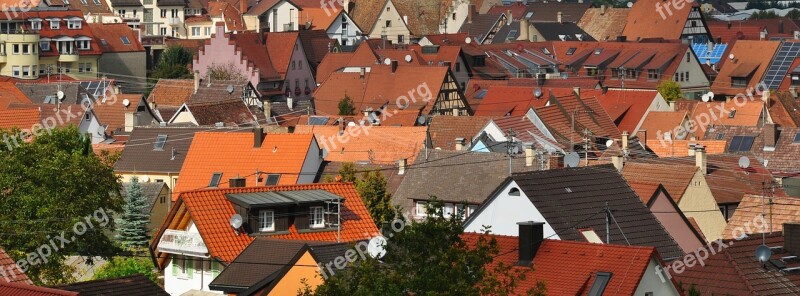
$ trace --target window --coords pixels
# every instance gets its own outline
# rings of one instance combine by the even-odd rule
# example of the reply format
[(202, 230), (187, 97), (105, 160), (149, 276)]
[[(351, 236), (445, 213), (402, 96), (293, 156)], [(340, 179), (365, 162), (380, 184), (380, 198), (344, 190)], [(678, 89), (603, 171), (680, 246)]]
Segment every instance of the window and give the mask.
[(648, 80), (658, 80), (660, 75), (659, 70), (655, 69), (648, 69)]
[(79, 49), (82, 50), (89, 50), (90, 48), (90, 41), (88, 40), (80, 40), (76, 41), (77, 44)]
[(162, 9), (160, 10), (161, 18), (166, 18), (167, 16), (167, 11), (166, 9)]
[(322, 228), (325, 226), (324, 215), (323, 207), (310, 207), (310, 212), (311, 216), (309, 222), (310, 227), (313, 228)]
[(41, 20), (34, 20), (36, 21), (31, 21), (31, 29), (34, 30), (41, 30), (41, 24), (42, 24)]
[(154, 150), (163, 151), (168, 135), (161, 134), (163, 135), (157, 135), (156, 141), (154, 145)]
[(398, 43), (400, 44), (404, 44), (404, 35), (398, 35)]
[(206, 27), (204, 28), (205, 30), (204, 35), (206, 36), (210, 36), (211, 34), (211, 27)]
[(85, 0), (80, 0), (81, 3), (85, 5), (87, 5), (87, 1)]
[(520, 189), (516, 188), (511, 188), (508, 193), (509, 196), (520, 196)]
[(84, 120), (87, 121), (89, 121), (91, 118), (91, 113), (87, 112), (86, 112), (84, 116)]
[(574, 54), (575, 50), (576, 52), (576, 48), (569, 48), (567, 52), (566, 53), (567, 55), (571, 55)]
[(747, 78), (743, 77), (732, 77), (731, 79), (731, 83), (733, 87), (746, 87), (747, 85)]
[(686, 56), (686, 60), (687, 64), (689, 62), (691, 62), (691, 53), (688, 51), (687, 50)]
[(200, 36), (200, 27), (191, 27), (191, 32), (192, 36)]
[(84, 71), (84, 63), (79, 63), (78, 66), (78, 71), (79, 73), (83, 73)]
[(221, 172), (217, 172), (212, 175), (209, 187), (218, 187), (220, 181), (222, 176), (222, 174)]
[(387, 20), (386, 22), (385, 20), (385, 27), (387, 28), (391, 27), (391, 20)]
[(426, 217), (427, 215), (427, 202), (423, 201), (417, 201), (415, 204), (415, 215), (418, 217)]
[(30, 66), (22, 66), (22, 75), (23, 77), (27, 77), (31, 75), (30, 70)]
[(685, 79), (688, 83), (689, 79), (689, 73), (687, 70), (684, 75), (685, 77)]
[(264, 232), (271, 231), (275, 231), (274, 218), (274, 211), (270, 210), (263, 210), (259, 211), (259, 216), (258, 220), (259, 224), (259, 231)]
[(15, 77), (19, 77), (20, 75), (20, 67), (18, 66), (13, 66), (12, 69), (12, 76)]
[(443, 209), (443, 216), (446, 218), (448, 218), (455, 213), (454, 211), (455, 209), (454, 204), (450, 203), (445, 203)]
[(461, 70), (460, 62), (456, 62), (455, 67), (456, 72), (460, 72)]
[(37, 65), (32, 65), (31, 76), (36, 76), (37, 70)]
[(121, 40), (124, 45), (129, 45), (131, 44), (129, 40), (126, 36), (120, 36)]
[(270, 186), (277, 185), (280, 179), (281, 174), (269, 174), (267, 177), (265, 184), (266, 186)]
[(12, 53), (15, 54), (19, 54), (20, 52), (20, 44), (13, 44), (12, 47)]
[(179, 13), (179, 10), (177, 9), (172, 9), (171, 12), (171, 17), (173, 18), (177, 18)]
[(302, 60), (301, 60), (299, 61), (298, 62), (298, 69), (302, 69)]
[(82, 25), (81, 21), (79, 20), (69, 20), (67, 21), (68, 27), (68, 29), (81, 29)]
[(730, 111), (728, 118), (734, 118), (736, 113), (736, 110), (734, 109)]
[(716, 140), (723, 140), (724, 138), (725, 133), (718, 133), (716, 136)]
[(166, 36), (167, 34), (167, 28), (160, 28), (161, 34), (162, 36)]
[(295, 61), (292, 61), (291, 64), (292, 70), (295, 70), (296, 69), (296, 65)]
[(85, 72), (87, 73), (91, 73), (92, 71), (92, 64), (90, 63), (86, 63), (85, 66)]
[(791, 143), (795, 144), (800, 143), (800, 132), (796, 133), (793, 139), (793, 142)]
[(50, 29), (56, 30), (60, 28), (60, 24), (58, 20), (50, 20)]
[(603, 295), (612, 275), (611, 273), (607, 272), (597, 272), (594, 282), (591, 287), (588, 294), (590, 296), (599, 296)]
[(118, 15), (125, 16), (126, 12), (126, 10), (118, 10)]
[(754, 141), (754, 136), (734, 136), (731, 140), (728, 148), (728, 152), (745, 152), (750, 151), (752, 145)]
[(101, 4), (100, 0), (93, 0), (93, 3), (97, 5), (100, 5)]
[(41, 51), (50, 51), (50, 43), (46, 41), (43, 41), (39, 43)]
[(452, 20), (455, 21), (456, 19), (456, 13), (452, 13)]

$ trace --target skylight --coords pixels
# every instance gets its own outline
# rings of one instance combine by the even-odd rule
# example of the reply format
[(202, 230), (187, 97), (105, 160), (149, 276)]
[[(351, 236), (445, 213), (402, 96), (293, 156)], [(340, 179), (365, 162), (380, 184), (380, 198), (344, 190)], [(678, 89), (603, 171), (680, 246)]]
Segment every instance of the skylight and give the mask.
[(729, 114), (729, 118), (734, 118), (735, 114), (736, 114), (736, 110), (731, 110)]
[(156, 141), (154, 145), (154, 150), (163, 150), (164, 147), (167, 139), (167, 135), (158, 135), (156, 139)]
[(799, 132), (795, 134), (793, 141), (793, 143), (800, 143), (800, 132)]
[(269, 174), (267, 177), (265, 184), (267, 186), (277, 185), (279, 181), (280, 177), (280, 174)]
[(129, 45), (131, 44), (129, 38), (128, 40), (127, 36), (120, 36), (121, 40), (124, 45)]
[(574, 48), (569, 48), (567, 52), (566, 53), (567, 55), (571, 55), (575, 53), (573, 52), (575, 52), (577, 48), (572, 47)]
[(611, 273), (607, 272), (597, 272), (594, 282), (591, 287), (588, 293), (589, 296), (599, 296), (603, 295), (612, 275)]
[(222, 173), (220, 172), (216, 172), (218, 173), (213, 173), (209, 186), (210, 187), (218, 187), (219, 184), (222, 176)]
[(716, 140), (723, 140), (724, 138), (724, 133), (718, 133), (716, 137)]

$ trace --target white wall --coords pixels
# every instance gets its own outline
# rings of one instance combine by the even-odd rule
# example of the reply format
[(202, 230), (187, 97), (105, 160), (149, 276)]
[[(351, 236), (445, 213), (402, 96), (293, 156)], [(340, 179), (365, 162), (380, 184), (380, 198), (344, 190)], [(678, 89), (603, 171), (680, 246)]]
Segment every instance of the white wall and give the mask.
[(323, 159), (320, 155), (320, 147), (319, 147), (315, 137), (312, 137), (312, 142), (309, 148), (301, 170), (301, 175), (298, 177), (297, 184), (306, 184), (313, 183), (317, 173), (322, 163)]
[[(440, 23), (439, 32), (449, 34), (457, 33), (467, 17), (468, 11), (468, 7), (469, 1), (461, 0), (453, 0), (451, 6), (453, 10), (448, 13), (445, 17), (446, 26)], [(455, 14), (455, 19), (453, 18), (453, 14)]]
[[(359, 41), (359, 37), (362, 33), (360, 29), (356, 25), (347, 13), (341, 11), (339, 15), (336, 19), (330, 26), (327, 30), (328, 37), (334, 39), (338, 40), (341, 45), (346, 46), (351, 46), (355, 44)], [(342, 18), (345, 18), (347, 25), (346, 32), (342, 28)]]
[[(677, 289), (671, 280), (666, 275), (662, 275), (665, 281), (662, 281), (657, 272), (656, 268), (659, 264), (655, 258), (651, 258), (650, 262), (647, 267), (634, 295), (639, 296), (645, 296), (645, 293), (651, 292), (655, 295), (661, 296), (664, 295), (680, 295)], [(611, 275), (615, 277), (619, 275)]]
[[(298, 30), (298, 8), (284, 0), (274, 6), (259, 18), (260, 23), (259, 28), (267, 25), (262, 22), (266, 21), (270, 27), (270, 32), (284, 32), (284, 24), (294, 23), (290, 31), (294, 31)], [(277, 14), (274, 13), (277, 9)]]
[(512, 236), (518, 236), (519, 230), (518, 222), (530, 221), (545, 222), (544, 229), (544, 237), (551, 239), (560, 239), (551, 226), (531, 202), (521, 189), (519, 196), (511, 196), (508, 194), (510, 189), (519, 187), (513, 180), (500, 191), (498, 196), (494, 197), (489, 197), (490, 202), (483, 205), (483, 210), (472, 215), (475, 215), (469, 223), (465, 225), (465, 232), (473, 232), (478, 233), (486, 226), (492, 226), (489, 228), (493, 234)]
[[(186, 274), (182, 274), (180, 266), (178, 266), (177, 275), (173, 275), (173, 268), (176, 263), (176, 259), (182, 261), (181, 255), (170, 254), (170, 258), (164, 270), (164, 288), (170, 295), (177, 296), (182, 294), (189, 290), (200, 290), (223, 294), (219, 291), (213, 291), (208, 288), (208, 284), (212, 281), (215, 275), (211, 272), (210, 264), (204, 264), (204, 262), (211, 262), (211, 258), (191, 257), (187, 260), (193, 260), (191, 264), (192, 272), (191, 276), (188, 275), (188, 268)], [(193, 233), (199, 233), (193, 222), (190, 222), (186, 230)], [(219, 265), (220, 271), (223, 266)]]

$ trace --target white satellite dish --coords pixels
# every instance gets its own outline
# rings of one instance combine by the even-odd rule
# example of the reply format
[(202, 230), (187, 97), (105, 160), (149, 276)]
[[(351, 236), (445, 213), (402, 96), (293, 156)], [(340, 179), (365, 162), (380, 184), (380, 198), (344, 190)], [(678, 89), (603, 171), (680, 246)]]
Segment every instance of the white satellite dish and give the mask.
[(387, 65), (391, 65), (391, 61), (392, 63), (391, 59), (387, 58), (384, 59), (384, 64)]
[(614, 141), (613, 139), (610, 139), (606, 141), (606, 146), (607, 148), (613, 145)]
[(713, 97), (716, 95), (712, 92), (710, 91), (707, 93), (709, 97), (713, 99)]
[(404, 58), (405, 61), (409, 63), (412, 61), (412, 56), (410, 55), (406, 55)]
[(371, 239), (368, 244), (368, 253), (371, 257), (375, 259), (379, 259), (386, 255), (386, 249), (387, 241), (384, 237), (380, 236), (376, 236)]
[(750, 164), (750, 159), (746, 156), (741, 156), (738, 162), (739, 167), (743, 169), (745, 169), (749, 168)]
[(235, 229), (239, 229), (242, 225), (243, 223), (243, 219), (241, 215), (239, 214), (234, 214), (230, 219), (230, 223), (231, 227)]
[(356, 123), (352, 121), (348, 123), (348, 127), (352, 127), (356, 126)]
[(418, 125), (426, 125), (424, 124), (428, 121), (427, 120), (426, 116), (422, 115), (418, 117), (417, 122)]
[(123, 106), (125, 107), (129, 107), (130, 105), (130, 101), (128, 99), (124, 99), (122, 102)]
[(229, 94), (232, 94), (234, 90), (234, 87), (232, 85), (228, 85), (226, 89)]
[(465, 39), (465, 43), (468, 44), (469, 44), (473, 41), (472, 40), (470, 37), (466, 37)]
[(569, 167), (576, 167), (579, 165), (580, 159), (580, 155), (576, 152), (571, 152), (567, 154), (566, 154), (564, 158), (564, 161), (568, 168)]
[(755, 252), (755, 256), (757, 260), (761, 263), (763, 263), (769, 261), (772, 255), (772, 253), (771, 248), (767, 246), (762, 244), (763, 245), (758, 246)]
[(632, 8), (633, 4), (632, 2), (627, 2), (627, 6), (628, 8)]
[(703, 94), (702, 97), (701, 96), (703, 102), (709, 102), (710, 100), (710, 98), (708, 94)]
[(542, 92), (541, 88), (537, 88), (539, 87), (535, 88), (533, 93), (536, 98), (541, 98), (542, 94)]
[(327, 149), (323, 148), (322, 151), (322, 157), (323, 159), (327, 157), (329, 152), (328, 151)]
[(57, 90), (57, 97), (59, 100), (60, 101), (64, 99), (65, 98), (65, 94), (64, 92), (59, 90), (58, 92)]
[(145, 176), (146, 177), (142, 177), (140, 180), (143, 182), (149, 182), (150, 178), (149, 180), (149, 177)]
[(729, 56), (728, 56), (730, 60), (732, 60), (736, 57), (735, 56), (734, 54), (729, 54)]

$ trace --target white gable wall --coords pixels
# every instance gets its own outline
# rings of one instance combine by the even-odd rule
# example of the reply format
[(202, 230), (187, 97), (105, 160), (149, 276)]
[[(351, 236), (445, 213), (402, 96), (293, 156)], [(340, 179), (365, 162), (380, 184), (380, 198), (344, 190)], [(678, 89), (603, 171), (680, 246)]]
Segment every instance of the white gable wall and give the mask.
[[(656, 267), (659, 266), (659, 262), (655, 258), (651, 258), (650, 262), (647, 267), (634, 295), (647, 295), (648, 292), (653, 293), (651, 295), (680, 295), (672, 281), (665, 275), (659, 276)], [(614, 276), (625, 276), (623, 275), (611, 275)], [(663, 267), (661, 271), (663, 274)], [(663, 276), (664, 281), (661, 280)], [(629, 254), (632, 256), (635, 254)]]
[(509, 195), (509, 191), (513, 188), (520, 188), (513, 179), (499, 191), (498, 195), (490, 197), (487, 204), (483, 205), (483, 209), (474, 216), (465, 226), (465, 232), (470, 232), (479, 233), (486, 226), (492, 226), (488, 229), (494, 234), (512, 236), (518, 236), (519, 229), (516, 222), (530, 221), (545, 222), (544, 229), (544, 237), (551, 239), (560, 239), (560, 238), (538, 210), (530, 201), (523, 191), (519, 190), (519, 196), (513, 196)]

